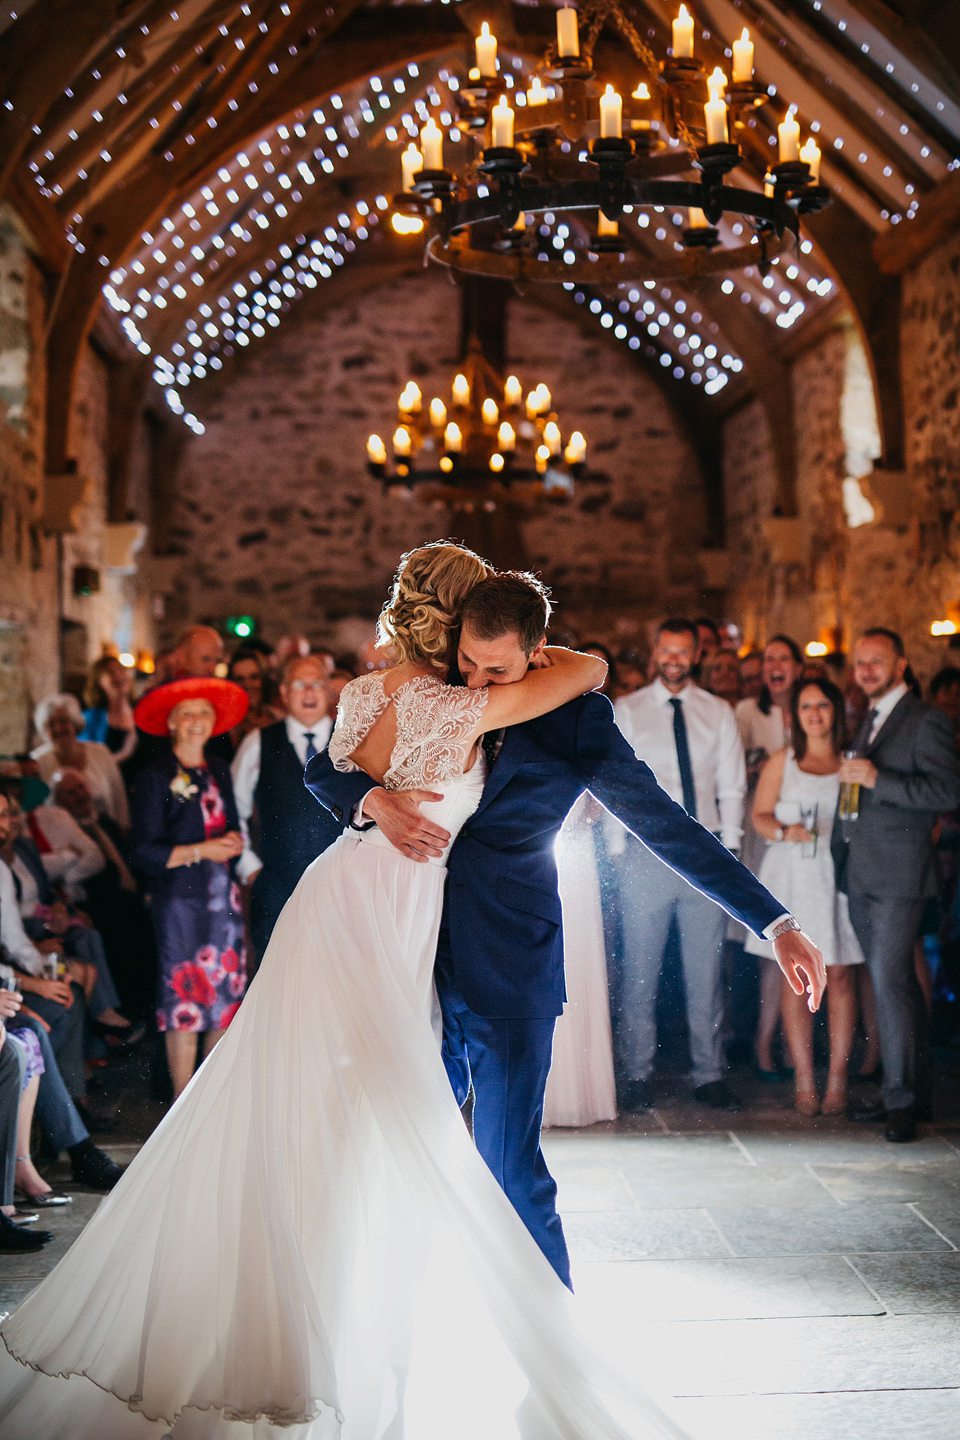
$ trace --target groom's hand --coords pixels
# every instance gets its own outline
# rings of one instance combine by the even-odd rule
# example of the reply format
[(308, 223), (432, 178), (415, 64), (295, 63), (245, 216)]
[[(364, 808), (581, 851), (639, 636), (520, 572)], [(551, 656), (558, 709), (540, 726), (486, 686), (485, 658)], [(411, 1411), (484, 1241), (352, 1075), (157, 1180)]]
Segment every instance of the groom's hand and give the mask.
[(450, 833), (425, 817), (418, 808), (425, 802), (437, 802), (444, 798), (442, 794), (423, 790), (389, 791), (378, 788), (368, 792), (363, 801), (363, 815), (376, 822), (380, 830), (400, 852), (409, 858), (424, 863), (430, 858), (439, 858), (450, 840)]
[(794, 993), (802, 997), (806, 991), (808, 1008), (813, 1013), (819, 1008), (827, 983), (826, 969), (821, 952), (801, 931), (794, 929), (784, 933), (773, 942), (775, 958)]

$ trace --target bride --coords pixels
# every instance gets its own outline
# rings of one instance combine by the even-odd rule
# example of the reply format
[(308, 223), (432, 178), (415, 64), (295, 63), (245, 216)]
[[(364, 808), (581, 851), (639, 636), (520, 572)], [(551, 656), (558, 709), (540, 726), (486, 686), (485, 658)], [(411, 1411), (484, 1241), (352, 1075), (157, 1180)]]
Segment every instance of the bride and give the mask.
[[(445, 875), (444, 862), (416, 864), (373, 829), (347, 832), (308, 869), (278, 922), (258, 975), (225, 1035), (63, 1260), (0, 1329), (0, 1434), (8, 1440), (280, 1440), (537, 1440), (674, 1440), (680, 1432), (647, 1398), (623, 1386), (586, 1348), (575, 1331), (574, 1303), (473, 1146), (453, 1097), (432, 1028), (433, 972)], [(458, 603), (488, 572), (476, 555), (439, 544), (405, 556), (380, 626), (402, 663), (347, 685), (329, 750), (338, 768), (360, 767), (386, 788), (430, 788), (443, 797), (423, 808), (454, 836), (479, 803), (486, 773), (481, 734), (544, 714), (603, 683), (603, 661), (553, 648), (546, 664), (516, 683), (472, 691), (443, 683)]]

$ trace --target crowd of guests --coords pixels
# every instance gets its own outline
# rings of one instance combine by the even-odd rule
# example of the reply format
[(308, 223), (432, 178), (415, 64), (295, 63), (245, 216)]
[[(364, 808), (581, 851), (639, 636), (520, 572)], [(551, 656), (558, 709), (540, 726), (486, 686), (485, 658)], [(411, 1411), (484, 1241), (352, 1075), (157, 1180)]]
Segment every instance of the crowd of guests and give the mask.
[[(640, 1111), (654, 1104), (658, 988), (666, 954), (675, 946), (683, 977), (692, 1081), (697, 1101), (723, 1111), (742, 1107), (727, 1078), (732, 1063), (745, 1060), (770, 1084), (792, 1078), (798, 1111), (885, 1120), (888, 1139), (909, 1139), (930, 1108), (928, 1024), (932, 986), (922, 935), (938, 935), (948, 972), (960, 947), (956, 856), (960, 848), (960, 781), (954, 736), (960, 724), (960, 667), (941, 670), (924, 705), (898, 635), (881, 627), (866, 631), (851, 654), (810, 660), (786, 634), (743, 654), (736, 631), (703, 618), (665, 620), (649, 656), (585, 644), (609, 662), (607, 688), (622, 733), (669, 793), (760, 876), (822, 949), (829, 968), (825, 1087), (818, 1089), (814, 1017), (781, 979), (770, 942), (741, 932), (718, 907), (673, 875), (610, 817), (593, 827), (603, 902), (601, 951), (610, 977), (613, 1067), (620, 1110)], [(303, 767), (329, 741), (343, 684), (386, 660), (370, 647), (348, 657), (312, 652), (304, 637), (246, 642), (227, 657), (216, 629), (190, 626), (151, 677), (137, 676), (111, 655), (96, 661), (83, 694), (50, 694), (36, 707), (34, 750), (0, 764), (0, 1249), (37, 1249), (50, 1234), (28, 1228), (44, 1207), (71, 1203), (43, 1180), (30, 1155), (35, 1132), (48, 1158), (67, 1151), (75, 1181), (107, 1191), (123, 1173), (89, 1137), (117, 1124), (86, 1103), (94, 1070), (160, 1034), (175, 1097), (230, 1024), (267, 945), (275, 920), (308, 864), (337, 837), (342, 826), (304, 790)], [(860, 1074), (883, 1078), (880, 1102), (851, 1106), (849, 1089), (854, 1052)]]

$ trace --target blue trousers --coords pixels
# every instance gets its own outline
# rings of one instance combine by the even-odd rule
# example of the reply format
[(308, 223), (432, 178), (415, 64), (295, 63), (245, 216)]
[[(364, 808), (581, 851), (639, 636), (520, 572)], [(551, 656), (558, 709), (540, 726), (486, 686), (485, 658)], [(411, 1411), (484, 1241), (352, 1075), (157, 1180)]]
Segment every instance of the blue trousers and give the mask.
[(474, 1093), (473, 1136), (479, 1151), (539, 1247), (565, 1285), (571, 1286), (569, 1259), (556, 1202), (557, 1189), (539, 1145), (546, 1082), (550, 1067), (556, 1018), (490, 1018), (477, 1015), (466, 1005), (455, 981), (445, 920), (438, 946), (435, 978), (443, 1016), (443, 1058), (459, 1105), (464, 1105), (472, 1081)]
[[(52, 1148), (58, 1153), (88, 1138), (89, 1134), (82, 1121), (61, 1074), (49, 1037), (41, 1024), (30, 1017), (20, 1015), (17, 1019), (17, 1025), (32, 1029), (37, 1036), (46, 1069), (40, 1078), (35, 1110), (35, 1114), (41, 1129)], [(30, 995), (31, 1008), (39, 997)]]

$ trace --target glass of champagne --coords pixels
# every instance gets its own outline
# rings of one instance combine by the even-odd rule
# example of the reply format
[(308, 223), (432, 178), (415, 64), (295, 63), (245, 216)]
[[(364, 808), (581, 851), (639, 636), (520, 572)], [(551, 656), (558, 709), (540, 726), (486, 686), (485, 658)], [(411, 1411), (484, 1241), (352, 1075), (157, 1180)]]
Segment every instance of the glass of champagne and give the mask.
[(806, 858), (815, 858), (817, 850), (818, 831), (817, 827), (818, 817), (818, 803), (806, 804), (800, 804), (800, 822), (811, 838), (801, 843), (801, 857)]
[[(856, 782), (841, 782), (838, 804), (838, 816), (843, 821), (857, 821), (859, 814), (859, 799), (860, 785)], [(843, 752), (843, 759), (854, 759), (859, 757), (854, 748)]]

